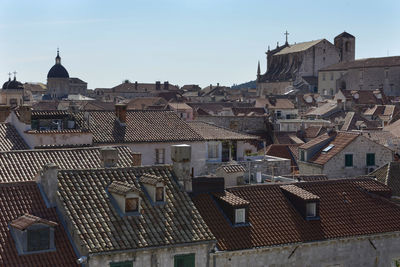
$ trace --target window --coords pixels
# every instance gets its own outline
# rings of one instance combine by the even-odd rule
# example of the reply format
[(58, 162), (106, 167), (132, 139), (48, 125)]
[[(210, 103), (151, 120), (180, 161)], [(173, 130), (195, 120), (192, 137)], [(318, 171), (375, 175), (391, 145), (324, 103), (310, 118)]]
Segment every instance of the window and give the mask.
[(165, 149), (156, 149), (156, 164), (164, 164), (165, 162)]
[(164, 187), (156, 187), (156, 201), (158, 201), (163, 202), (164, 200)]
[(351, 154), (346, 154), (345, 157), (345, 167), (353, 167), (353, 155)]
[(333, 80), (334, 79), (334, 75), (331, 71), (330, 76), (330, 80)]
[(245, 223), (245, 209), (243, 208), (239, 208), (241, 209), (235, 209), (235, 222), (236, 224), (241, 223)]
[(305, 161), (305, 154), (304, 150), (300, 150), (300, 159), (301, 161)]
[(192, 253), (191, 254), (177, 255), (174, 256), (174, 267), (194, 267), (195, 265), (195, 255), (196, 254)]
[(385, 79), (388, 79), (388, 69), (385, 69)]
[(369, 166), (375, 166), (375, 154), (373, 153), (367, 153), (366, 156), (366, 165)]
[(324, 73), (322, 73), (322, 80), (325, 81), (326, 79), (326, 74)]
[(312, 203), (307, 203), (306, 206), (306, 217), (316, 217), (316, 203), (314, 202)]
[(282, 115), (282, 113), (279, 109), (276, 113), (278, 118), (280, 118)]
[(139, 211), (139, 198), (126, 198), (125, 201), (125, 212), (135, 212)]
[(325, 152), (325, 153), (330, 151), (334, 146), (335, 145), (331, 144), (329, 145), (325, 148), (321, 151), (324, 152)]
[(219, 143), (215, 142), (211, 142), (209, 143), (208, 144), (208, 158), (211, 159), (219, 158)]
[(50, 248), (50, 231), (49, 227), (42, 227), (44, 228), (35, 229), (31, 229), (27, 231), (27, 240), (28, 242), (27, 247), (28, 251), (35, 251), (46, 250)]
[(110, 263), (110, 267), (133, 267), (133, 263), (130, 261), (126, 261), (124, 262), (114, 262)]

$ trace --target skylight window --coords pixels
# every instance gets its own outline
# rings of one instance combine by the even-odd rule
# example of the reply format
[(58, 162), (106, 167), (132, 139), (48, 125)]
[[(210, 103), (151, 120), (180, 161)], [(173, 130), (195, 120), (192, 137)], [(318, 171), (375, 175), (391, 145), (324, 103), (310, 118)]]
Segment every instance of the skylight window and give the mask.
[(329, 145), (325, 148), (321, 151), (325, 153), (326, 153), (330, 151), (334, 146), (335, 145), (331, 144)]

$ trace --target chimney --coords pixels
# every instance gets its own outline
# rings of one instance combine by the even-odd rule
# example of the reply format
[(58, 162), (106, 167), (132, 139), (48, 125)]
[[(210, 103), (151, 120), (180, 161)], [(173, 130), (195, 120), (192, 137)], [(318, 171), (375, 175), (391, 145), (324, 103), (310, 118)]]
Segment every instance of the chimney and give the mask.
[(1, 105), (0, 108), (0, 122), (5, 122), (11, 112), (11, 110), (10, 106)]
[(48, 200), (51, 207), (55, 207), (56, 205), (56, 201), (58, 186), (58, 169), (59, 167), (54, 163), (48, 163), (46, 164), (45, 164), (40, 172), (40, 176), (38, 181), (42, 188)]
[(110, 147), (104, 147), (100, 149), (100, 163), (101, 167), (106, 168), (112, 167), (116, 167), (119, 159), (118, 155), (118, 151), (116, 148)]
[(183, 187), (185, 191), (190, 192), (192, 191), (191, 172), (191, 146), (186, 144), (179, 145), (171, 145), (171, 159), (173, 163), (173, 170), (175, 174), (178, 179), (179, 184)]
[(126, 124), (126, 118), (127, 104), (121, 103), (117, 103), (119, 104), (115, 104), (115, 108), (116, 116), (122, 126), (125, 126)]
[(132, 166), (141, 166), (142, 164), (141, 153), (139, 152), (132, 152)]
[(19, 120), (23, 123), (29, 125), (31, 125), (32, 109), (32, 107), (30, 105), (24, 104), (23, 105), (19, 107)]
[(164, 83), (164, 90), (169, 90), (169, 83), (170, 82), (166, 81)]
[(219, 87), (219, 83), (217, 83), (217, 87)]
[(161, 90), (161, 85), (160, 81), (156, 81), (156, 90)]
[(136, 80), (134, 86), (135, 90), (139, 89), (138, 88), (138, 82)]

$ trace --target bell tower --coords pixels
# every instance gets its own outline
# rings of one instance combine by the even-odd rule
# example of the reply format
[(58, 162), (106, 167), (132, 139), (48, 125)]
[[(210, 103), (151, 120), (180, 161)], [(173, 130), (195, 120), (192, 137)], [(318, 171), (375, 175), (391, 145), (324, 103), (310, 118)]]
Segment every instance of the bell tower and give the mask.
[(334, 43), (335, 47), (339, 50), (340, 54), (340, 62), (344, 62), (353, 61), (355, 60), (355, 37), (352, 35), (344, 31), (344, 32), (334, 38)]

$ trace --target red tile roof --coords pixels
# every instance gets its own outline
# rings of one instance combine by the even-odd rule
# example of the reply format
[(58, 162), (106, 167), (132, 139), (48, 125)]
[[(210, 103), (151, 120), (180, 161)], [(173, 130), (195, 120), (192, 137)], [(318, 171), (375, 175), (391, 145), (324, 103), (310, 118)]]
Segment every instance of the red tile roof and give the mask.
[(250, 225), (238, 227), (232, 226), (211, 194), (200, 194), (193, 197), (193, 201), (207, 224), (218, 241), (217, 245), (219, 250), (236, 250), (303, 242), (308, 242), (338, 238), (400, 231), (400, 208), (389, 200), (366, 192), (357, 182), (361, 181), (371, 187), (380, 183), (371, 179), (344, 179), (336, 180), (295, 183), (296, 186), (319, 197), (319, 220), (306, 221), (285, 196), (279, 185), (267, 185), (245, 186), (227, 189), (232, 194), (250, 202), (248, 216)]
[[(317, 164), (323, 165), (340, 152), (357, 138), (361, 134), (357, 133), (353, 133), (339, 132), (336, 136), (330, 143), (325, 146), (321, 148), (321, 152), (320, 150), (310, 161), (311, 162)], [(333, 147), (327, 152), (322, 152), (322, 150), (323, 149), (329, 145), (333, 145)]]
[[(77, 257), (74, 252), (72, 246), (62, 225), (60, 222), (55, 208), (47, 208), (36, 182), (28, 181), (29, 182), (7, 183), (0, 183), (0, 211), (0, 266), (77, 266), (76, 261)], [(17, 251), (15, 244), (9, 229), (9, 224), (25, 214), (30, 214), (39, 217), (44, 220), (51, 221), (56, 223), (55, 230), (55, 244), (56, 250), (52, 252), (38, 253), (20, 256)]]
[(297, 155), (293, 155), (293, 151), (298, 149), (298, 145), (277, 144), (272, 144), (268, 146), (267, 146), (265, 155), (289, 159), (291, 160), (291, 166), (293, 167), (297, 167), (297, 161), (296, 163)]
[(12, 125), (8, 123), (0, 123), (0, 151), (20, 150), (29, 149), (28, 145), (27, 145), (23, 139), (19, 134), (13, 125)]
[(24, 230), (30, 226), (37, 223), (45, 224), (53, 227), (59, 225), (55, 222), (51, 221), (35, 216), (31, 214), (24, 214), (11, 222), (10, 224), (11, 226), (20, 230)]

